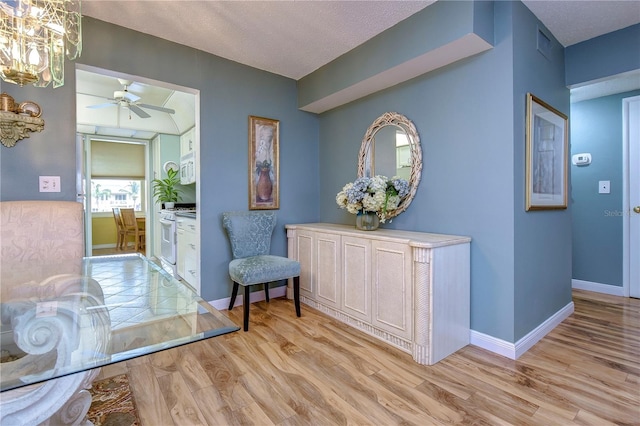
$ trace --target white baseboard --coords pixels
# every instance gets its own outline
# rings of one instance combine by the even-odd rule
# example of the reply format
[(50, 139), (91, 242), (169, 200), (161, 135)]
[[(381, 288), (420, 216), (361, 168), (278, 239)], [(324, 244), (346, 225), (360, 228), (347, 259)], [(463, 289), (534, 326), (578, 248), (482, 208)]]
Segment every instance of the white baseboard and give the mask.
[(620, 296), (625, 297), (623, 286), (617, 286), (586, 281), (574, 279), (572, 279), (572, 288), (577, 289), (591, 291), (611, 295)]
[(107, 249), (116, 248), (116, 244), (115, 243), (112, 243), (108, 244), (104, 244), (94, 245), (92, 246), (92, 250), (101, 249)]
[[(477, 346), (500, 355), (514, 360), (518, 358), (545, 336), (559, 324), (574, 312), (574, 303), (572, 301), (541, 324), (517, 342), (513, 343), (502, 340), (489, 335), (472, 330), (470, 332), (470, 344)], [(215, 308), (219, 310), (225, 310), (229, 307), (230, 297), (208, 302)], [(282, 297), (286, 295), (287, 286), (282, 286), (270, 289), (270, 298)], [(264, 290), (251, 293), (250, 298), (250, 303), (265, 300)], [(243, 298), (242, 294), (238, 294), (234, 307), (242, 305)]]
[(565, 319), (571, 315), (574, 311), (574, 303), (572, 301), (537, 327), (515, 343), (508, 342), (483, 333), (471, 330), (470, 335), (470, 344), (474, 345), (511, 359), (517, 359), (546, 335)]
[[(228, 310), (231, 297), (226, 298), (220, 299), (208, 302), (211, 305), (218, 310)], [(269, 293), (270, 299), (285, 296), (286, 292), (287, 286), (278, 286), (280, 287), (270, 288)], [(265, 300), (265, 296), (264, 289), (256, 292), (252, 292), (250, 295), (250, 303), (252, 303)], [(239, 306), (243, 304), (243, 293), (244, 289), (240, 287), (234, 306)]]

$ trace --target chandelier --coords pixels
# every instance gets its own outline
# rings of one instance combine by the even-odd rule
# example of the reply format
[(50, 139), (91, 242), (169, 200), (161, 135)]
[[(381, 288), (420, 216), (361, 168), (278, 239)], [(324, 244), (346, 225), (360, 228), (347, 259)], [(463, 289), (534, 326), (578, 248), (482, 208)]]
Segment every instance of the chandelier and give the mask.
[(65, 56), (72, 60), (80, 56), (82, 48), (81, 31), (81, 0), (3, 0), (0, 4), (0, 76), (4, 81), (20, 85), (31, 84), (37, 87), (45, 87), (52, 83), (54, 88), (62, 86), (64, 82), (64, 68)]

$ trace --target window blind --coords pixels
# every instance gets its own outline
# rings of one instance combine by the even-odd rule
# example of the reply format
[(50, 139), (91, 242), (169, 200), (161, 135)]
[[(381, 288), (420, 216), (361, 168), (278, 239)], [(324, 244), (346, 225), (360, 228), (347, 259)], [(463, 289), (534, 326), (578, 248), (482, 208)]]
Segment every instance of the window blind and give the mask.
[(91, 141), (91, 176), (94, 178), (102, 178), (127, 177), (144, 179), (145, 175), (145, 146), (141, 144), (111, 142), (99, 141)]

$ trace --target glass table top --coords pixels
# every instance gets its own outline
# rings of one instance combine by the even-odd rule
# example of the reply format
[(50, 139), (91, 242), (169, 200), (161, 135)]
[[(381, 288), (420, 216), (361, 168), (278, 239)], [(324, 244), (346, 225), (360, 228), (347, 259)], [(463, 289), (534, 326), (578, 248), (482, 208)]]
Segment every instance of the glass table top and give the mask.
[[(39, 274), (18, 285), (2, 282), (0, 345), (2, 353), (0, 367), (0, 392), (99, 367), (239, 330), (233, 322), (199, 297), (191, 287), (177, 279), (141, 254), (82, 258), (66, 269), (56, 265), (54, 274), (47, 273), (47, 268), (40, 265), (15, 267), (25, 272), (13, 275), (24, 277), (36, 269)], [(9, 281), (3, 271), (3, 281)]]

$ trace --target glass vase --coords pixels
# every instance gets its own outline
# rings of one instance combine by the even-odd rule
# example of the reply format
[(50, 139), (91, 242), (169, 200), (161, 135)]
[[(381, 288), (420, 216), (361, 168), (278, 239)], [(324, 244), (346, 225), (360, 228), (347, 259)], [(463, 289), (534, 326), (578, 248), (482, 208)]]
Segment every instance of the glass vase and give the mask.
[(356, 229), (367, 231), (372, 231), (378, 229), (379, 225), (379, 218), (375, 212), (359, 212), (356, 217)]

